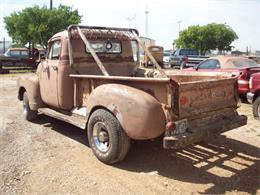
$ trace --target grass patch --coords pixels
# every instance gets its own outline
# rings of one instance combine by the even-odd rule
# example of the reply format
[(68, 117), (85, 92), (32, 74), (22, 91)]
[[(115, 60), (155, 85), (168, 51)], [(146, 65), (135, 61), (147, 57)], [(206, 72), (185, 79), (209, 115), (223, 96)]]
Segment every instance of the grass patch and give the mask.
[(18, 77), (22, 75), (29, 74), (31, 74), (35, 72), (36, 71), (10, 71), (10, 73), (6, 74), (0, 74), (0, 78), (9, 77)]

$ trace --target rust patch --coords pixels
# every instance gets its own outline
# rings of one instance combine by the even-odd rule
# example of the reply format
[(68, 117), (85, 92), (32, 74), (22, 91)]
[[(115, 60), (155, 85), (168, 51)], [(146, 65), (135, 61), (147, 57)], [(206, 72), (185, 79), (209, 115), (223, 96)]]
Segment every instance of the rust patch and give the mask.
[(181, 96), (180, 100), (180, 104), (183, 105), (184, 105), (188, 104), (189, 100), (186, 96)]
[(117, 116), (119, 112), (118, 111), (118, 110), (116, 106), (115, 105), (112, 111), (115, 116)]

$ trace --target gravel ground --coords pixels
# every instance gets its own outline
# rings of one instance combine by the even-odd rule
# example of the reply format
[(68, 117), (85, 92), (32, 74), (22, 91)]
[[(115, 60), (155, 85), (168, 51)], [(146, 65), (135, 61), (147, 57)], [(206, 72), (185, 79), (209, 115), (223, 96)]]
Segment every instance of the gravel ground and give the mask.
[(22, 115), (22, 103), (17, 100), (16, 83), (16, 76), (0, 77), (0, 188), (0, 194), (120, 194), (221, 194), (225, 193), (232, 194), (259, 194), (260, 179), (259, 175), (260, 165), (260, 121), (253, 118), (251, 105), (242, 103), (239, 112), (249, 117), (248, 125), (228, 132), (209, 142), (191, 146), (179, 151), (163, 150), (161, 139), (150, 141), (137, 141), (132, 144), (131, 151), (122, 163), (111, 166), (105, 165), (96, 159), (88, 145), (86, 132), (70, 125), (46, 116), (41, 116), (33, 123), (25, 121)]

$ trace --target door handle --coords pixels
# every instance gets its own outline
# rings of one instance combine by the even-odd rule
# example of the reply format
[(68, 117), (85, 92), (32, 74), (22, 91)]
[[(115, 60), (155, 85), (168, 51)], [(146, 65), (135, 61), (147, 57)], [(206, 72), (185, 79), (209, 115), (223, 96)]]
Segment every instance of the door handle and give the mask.
[(48, 72), (46, 71), (50, 68), (47, 66), (43, 66), (43, 72)]
[(58, 69), (58, 67), (53, 65), (52, 66), (53, 70), (57, 71)]

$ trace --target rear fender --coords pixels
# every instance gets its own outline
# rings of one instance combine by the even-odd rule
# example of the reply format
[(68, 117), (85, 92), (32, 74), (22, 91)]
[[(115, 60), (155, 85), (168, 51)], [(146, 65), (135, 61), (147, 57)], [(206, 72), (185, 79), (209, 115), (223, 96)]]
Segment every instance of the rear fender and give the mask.
[(165, 130), (165, 125), (166, 121), (162, 106), (154, 97), (147, 93), (138, 89), (123, 85), (119, 84), (105, 84), (96, 88), (90, 95), (87, 102), (87, 113), (92, 113), (96, 109), (101, 107), (105, 108), (111, 112), (119, 121), (124, 130), (129, 137), (133, 139), (148, 139), (155, 138), (161, 135)]
[(40, 91), (38, 76), (36, 75), (32, 75), (28, 76), (23, 76), (18, 79), (18, 98), (19, 100), (23, 100), (23, 94), (26, 90), (28, 96), (30, 109), (32, 110), (36, 110), (44, 106), (44, 104), (41, 98)]

